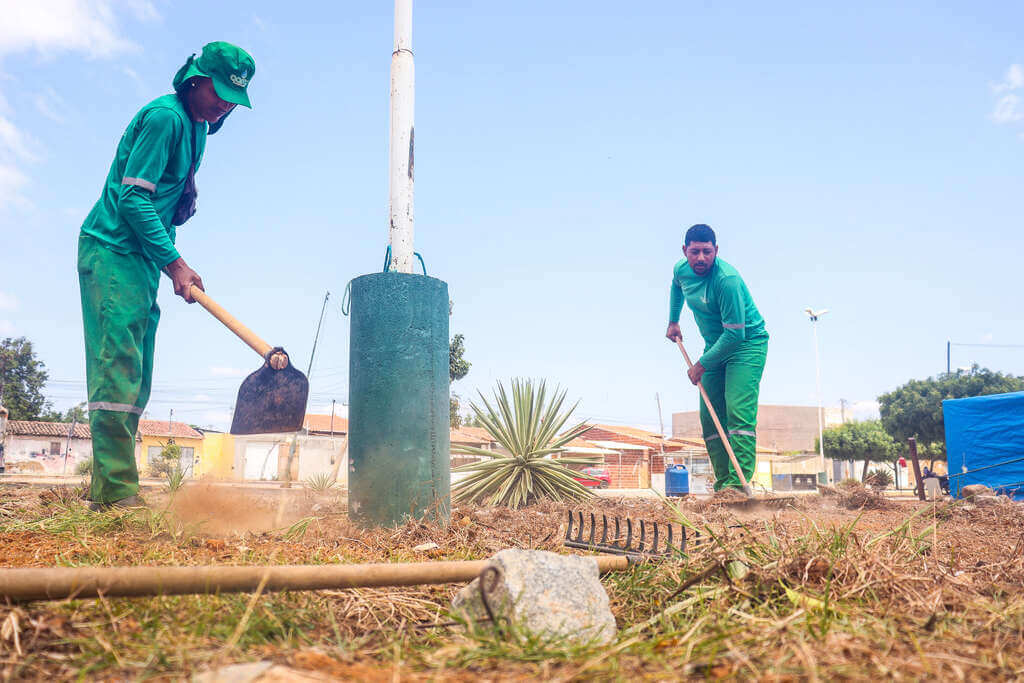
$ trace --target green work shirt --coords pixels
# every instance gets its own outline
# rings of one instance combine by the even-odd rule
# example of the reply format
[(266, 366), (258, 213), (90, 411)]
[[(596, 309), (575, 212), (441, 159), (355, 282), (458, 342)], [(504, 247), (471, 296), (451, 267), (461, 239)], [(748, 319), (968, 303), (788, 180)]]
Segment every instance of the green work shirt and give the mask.
[(97, 239), (117, 253), (140, 253), (161, 268), (180, 257), (174, 245), (177, 234), (172, 219), (184, 189), (187, 176), (193, 161), (198, 169), (205, 147), (207, 132), (207, 122), (192, 122), (178, 96), (171, 94), (160, 97), (143, 107), (129, 124), (120, 141), (100, 198), (82, 225), (81, 232)]
[(706, 370), (721, 366), (745, 342), (765, 342), (768, 337), (763, 320), (744, 282), (735, 268), (718, 257), (707, 275), (699, 276), (691, 268), (685, 258), (675, 264), (671, 289), (669, 322), (678, 322), (684, 301), (692, 311), (699, 330), (706, 343), (705, 351), (699, 361)]

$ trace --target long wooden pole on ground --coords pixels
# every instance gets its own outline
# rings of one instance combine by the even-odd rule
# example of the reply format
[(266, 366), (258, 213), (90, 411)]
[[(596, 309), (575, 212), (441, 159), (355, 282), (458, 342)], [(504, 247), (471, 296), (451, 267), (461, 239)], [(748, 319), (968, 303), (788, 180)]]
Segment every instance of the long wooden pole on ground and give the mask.
[[(455, 583), (472, 581), (491, 563), (487, 560), (396, 564), (241, 566), (137, 567), (28, 568), (0, 569), (0, 600), (22, 601), (106, 597), (119, 597), (188, 594), (207, 594), (255, 591), (264, 581), (263, 592)], [(628, 557), (607, 555), (593, 557), (600, 572), (620, 571), (628, 568)]]

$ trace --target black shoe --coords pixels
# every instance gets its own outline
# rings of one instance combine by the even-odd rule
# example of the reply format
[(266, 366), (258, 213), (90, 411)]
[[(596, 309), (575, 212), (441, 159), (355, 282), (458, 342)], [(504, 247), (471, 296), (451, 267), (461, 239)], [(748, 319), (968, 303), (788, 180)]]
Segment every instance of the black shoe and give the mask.
[(125, 509), (135, 509), (148, 507), (144, 500), (136, 494), (113, 502), (99, 502), (95, 501), (89, 502), (88, 506), (91, 511), (98, 512), (106, 511), (112, 508)]

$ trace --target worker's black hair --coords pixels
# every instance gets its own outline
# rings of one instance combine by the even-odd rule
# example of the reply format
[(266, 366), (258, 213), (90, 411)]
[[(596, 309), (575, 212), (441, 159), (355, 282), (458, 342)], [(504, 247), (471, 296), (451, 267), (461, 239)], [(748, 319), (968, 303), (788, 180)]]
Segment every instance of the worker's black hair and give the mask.
[(717, 246), (715, 233), (707, 224), (695, 224), (687, 230), (684, 240), (684, 246), (688, 246), (692, 242), (709, 242), (713, 245)]

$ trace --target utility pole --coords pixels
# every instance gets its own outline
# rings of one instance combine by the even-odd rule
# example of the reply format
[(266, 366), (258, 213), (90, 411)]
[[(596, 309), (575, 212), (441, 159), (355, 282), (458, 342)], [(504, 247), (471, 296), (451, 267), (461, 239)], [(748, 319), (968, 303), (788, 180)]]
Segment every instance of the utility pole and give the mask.
[(817, 328), (817, 324), (821, 316), (828, 312), (828, 309), (823, 309), (817, 312), (808, 307), (805, 311), (807, 313), (812, 324), (814, 341), (817, 395), (818, 407), (818, 419), (819, 453), (821, 470), (826, 473), (826, 484), (830, 479), (829, 474), (825, 468), (825, 461), (823, 447), (823, 414), (819, 349)]
[(168, 439), (168, 443), (174, 443), (173, 432), (173, 408), (171, 408), (169, 413), (168, 430), (169, 434)]
[(412, 49), (412, 0), (396, 0), (394, 20), (394, 45), (391, 64), (390, 172), (389, 203), (390, 208), (389, 235), (391, 254), (389, 270), (404, 273), (413, 273), (414, 202), (414, 59)]
[(74, 414), (68, 433), (66, 448), (62, 470), (62, 474), (66, 474), (66, 467), (71, 451), (72, 440), (76, 424), (77, 424), (77, 418)]
[(947, 339), (947, 367), (946, 371), (947, 375), (951, 373), (951, 341)]

